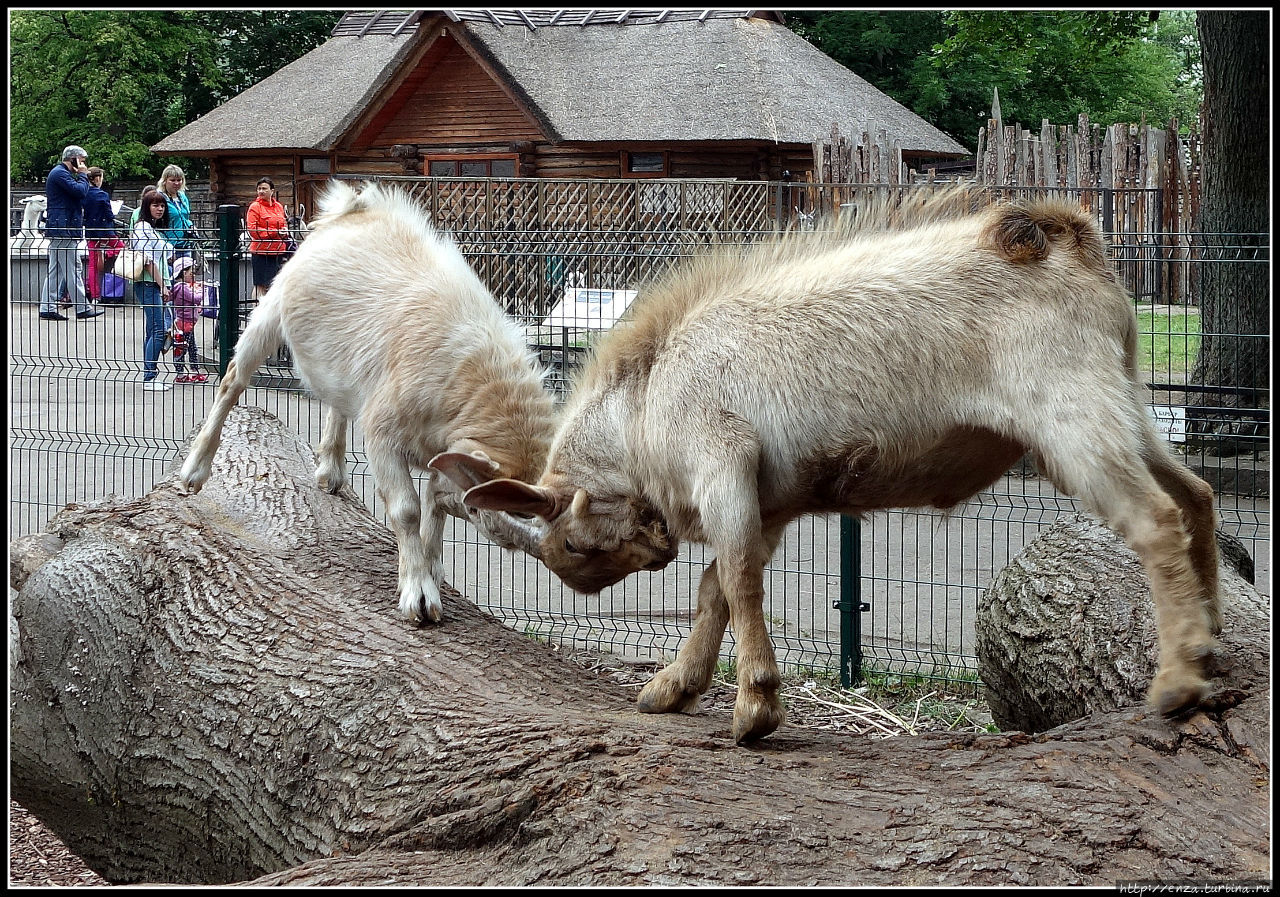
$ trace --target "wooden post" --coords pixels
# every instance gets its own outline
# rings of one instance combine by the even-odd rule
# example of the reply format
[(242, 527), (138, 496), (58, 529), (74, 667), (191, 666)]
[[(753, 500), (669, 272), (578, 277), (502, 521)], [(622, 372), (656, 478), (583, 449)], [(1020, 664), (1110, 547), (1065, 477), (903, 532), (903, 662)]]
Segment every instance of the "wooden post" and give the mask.
[(1063, 126), (1063, 141), (1066, 158), (1066, 174), (1064, 186), (1070, 189), (1076, 190), (1081, 186), (1079, 148), (1077, 142), (1077, 132), (1073, 126)]
[[(985, 162), (985, 158), (987, 150), (986, 141), (987, 130), (986, 126), (980, 126), (977, 141), (977, 148), (975, 156), (975, 175), (979, 184), (986, 183), (984, 175)], [(929, 179), (932, 180), (932, 174)]]
[(1055, 136), (1055, 130), (1046, 117), (1042, 122), (1040, 137), (1040, 149), (1041, 153), (1040, 176), (1042, 185), (1048, 187), (1058, 187), (1057, 143)]
[(1012, 178), (1009, 181), (1016, 186), (1027, 186), (1027, 173), (1026, 169), (1027, 161), (1027, 142), (1025, 138), (1025, 133), (1018, 122), (1014, 127)]

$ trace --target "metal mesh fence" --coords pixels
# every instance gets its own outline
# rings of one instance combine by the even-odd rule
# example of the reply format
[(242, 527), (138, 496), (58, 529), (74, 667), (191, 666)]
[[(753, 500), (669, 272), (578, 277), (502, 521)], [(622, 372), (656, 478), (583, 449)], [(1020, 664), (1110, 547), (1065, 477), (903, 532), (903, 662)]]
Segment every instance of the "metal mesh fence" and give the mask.
[[(740, 182), (485, 180), (399, 179), (452, 234), (500, 302), (524, 323), (552, 375), (547, 386), (561, 395), (600, 330), (547, 325), (547, 317), (568, 289), (633, 290), (677, 260), (718, 242), (754, 239), (827, 208), (855, 201), (853, 188)], [(142, 314), (130, 293), (101, 303), (107, 314), (90, 320), (42, 321), (36, 313), (48, 263), (36, 248), (10, 240), (10, 538), (37, 530), (68, 502), (89, 502), (107, 495), (140, 496), (164, 477), (211, 404), (217, 377), (158, 393), (141, 392)], [(1208, 265), (1269, 266), (1269, 243), (1265, 235), (1111, 234), (1112, 256), (1123, 281), (1135, 295), (1143, 376), (1151, 386), (1151, 411), (1184, 461), (1216, 487), (1223, 530), (1241, 539), (1254, 559), (1259, 587), (1269, 592), (1269, 393), (1265, 384), (1221, 384), (1195, 380), (1200, 341), (1215, 338), (1221, 352), (1269, 355), (1269, 333), (1202, 333), (1198, 294)], [(978, 601), (995, 574), (1046, 526), (1078, 505), (1021, 465), (990, 489), (945, 514), (910, 509), (872, 514), (860, 526), (858, 597), (845, 613), (861, 604), (861, 642), (867, 667), (962, 682), (974, 679), (973, 625)], [(447, 533), (446, 566), (451, 584), (493, 615), (513, 627), (567, 642), (643, 657), (672, 656), (693, 623), (698, 579), (709, 559), (700, 546), (686, 546), (678, 560), (659, 573), (640, 572), (597, 596), (576, 596), (533, 559), (501, 551), (457, 520)], [(807, 516), (792, 524), (768, 569), (765, 612), (781, 664), (833, 671), (841, 657), (841, 580), (839, 519)], [(321, 411), (292, 378), (287, 350), (269, 363), (242, 401), (272, 412), (313, 444), (319, 443)], [(348, 440), (352, 486), (381, 517), (358, 424)], [(217, 335), (214, 319), (202, 318), (195, 334), (205, 372), (216, 373)], [(202, 227), (196, 246), (212, 282), (224, 254), (211, 227)], [(250, 295), (248, 262), (236, 260), (241, 296)], [(1101, 195), (1082, 199), (1106, 221)], [(164, 356), (161, 369), (171, 377), (172, 358)], [(1180, 304), (1156, 301), (1182, 295)], [(730, 633), (724, 655), (734, 654)]]

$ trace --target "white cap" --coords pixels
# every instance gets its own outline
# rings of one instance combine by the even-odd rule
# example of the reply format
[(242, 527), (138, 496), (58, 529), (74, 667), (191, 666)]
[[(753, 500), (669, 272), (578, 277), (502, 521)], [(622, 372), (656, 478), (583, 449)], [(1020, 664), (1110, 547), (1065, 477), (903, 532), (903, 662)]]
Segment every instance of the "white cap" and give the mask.
[(176, 279), (182, 275), (186, 269), (195, 265), (195, 261), (190, 257), (183, 256), (176, 259), (173, 264), (173, 272), (172, 277)]

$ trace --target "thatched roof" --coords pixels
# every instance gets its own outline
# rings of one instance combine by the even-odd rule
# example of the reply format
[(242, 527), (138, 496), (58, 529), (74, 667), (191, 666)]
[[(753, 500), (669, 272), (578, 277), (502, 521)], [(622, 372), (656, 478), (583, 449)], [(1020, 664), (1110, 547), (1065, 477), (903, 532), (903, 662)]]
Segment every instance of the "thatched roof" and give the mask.
[(263, 148), (326, 151), (336, 146), (376, 93), (392, 79), (428, 23), (447, 16), (451, 30), (509, 84), (551, 141), (629, 142), (740, 141), (803, 144), (828, 134), (834, 122), (846, 136), (857, 137), (865, 130), (882, 129), (905, 150), (964, 155), (962, 146), (759, 10), (625, 10), (517, 11), (449, 10), (349, 13), (325, 44), (157, 144), (152, 150), (163, 153), (218, 152)]
[(151, 147), (154, 153), (173, 153), (267, 149), (292, 149), (324, 151), (335, 145), (411, 50), (411, 36), (368, 35), (361, 38), (333, 38)]

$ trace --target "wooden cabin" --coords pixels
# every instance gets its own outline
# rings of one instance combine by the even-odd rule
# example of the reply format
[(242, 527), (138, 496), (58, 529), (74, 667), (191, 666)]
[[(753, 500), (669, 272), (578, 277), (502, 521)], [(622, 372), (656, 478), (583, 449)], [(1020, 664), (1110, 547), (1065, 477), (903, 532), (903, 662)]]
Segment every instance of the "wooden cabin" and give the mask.
[(834, 124), (845, 135), (882, 131), (908, 164), (967, 156), (964, 147), (788, 30), (780, 13), (765, 10), (421, 10), (350, 12), (337, 24), (329, 41), (151, 147), (155, 153), (209, 158), (211, 190), (217, 202), (251, 202), (258, 177), (271, 175), (286, 206), (313, 208), (315, 185), (334, 174), (560, 178), (718, 178), (744, 180), (805, 179), (813, 168), (813, 141), (830, 134)]

